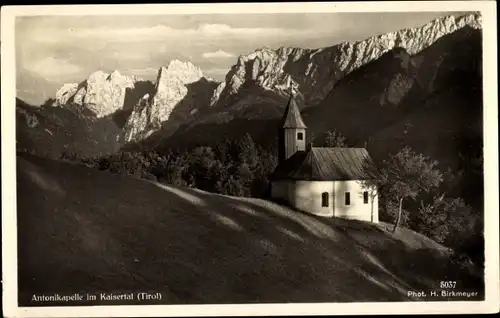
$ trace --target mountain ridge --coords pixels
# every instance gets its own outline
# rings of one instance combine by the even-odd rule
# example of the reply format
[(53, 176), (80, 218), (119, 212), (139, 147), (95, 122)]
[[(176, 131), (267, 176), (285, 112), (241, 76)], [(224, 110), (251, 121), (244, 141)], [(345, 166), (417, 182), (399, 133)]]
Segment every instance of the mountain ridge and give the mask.
[(328, 47), (316, 49), (305, 49), (294, 47), (283, 47), (273, 50), (266, 47), (246, 55), (239, 56), (237, 62), (226, 75), (226, 79), (215, 92), (211, 100), (211, 105), (224, 104), (232, 95), (236, 94), (245, 81), (254, 81), (261, 87), (283, 93), (287, 86), (287, 81), (291, 80), (298, 86), (298, 90), (305, 96), (306, 105), (317, 103), (326, 96), (336, 81), (357, 68), (379, 57), (384, 53), (396, 47), (405, 48), (409, 54), (414, 55), (429, 46), (442, 36), (453, 32), (465, 26), (480, 29), (482, 20), (480, 14), (474, 13), (457, 17), (451, 15), (435, 19), (419, 27), (403, 29), (398, 31), (376, 35), (360, 41), (344, 42)]
[[(397, 31), (380, 34), (358, 41), (342, 42), (333, 46), (316, 49), (307, 49), (296, 47), (281, 47), (275, 50), (267, 47), (263, 47), (245, 55), (240, 55), (226, 75), (225, 80), (219, 83), (209, 79), (207, 85), (198, 85), (202, 95), (211, 94), (207, 102), (206, 97), (190, 102), (196, 104), (195, 108), (189, 107), (181, 122), (188, 120), (190, 115), (203, 109), (213, 107), (222, 109), (240, 104), (242, 94), (252, 94), (248, 88), (256, 86), (280, 96), (286, 96), (289, 82), (296, 86), (297, 93), (303, 101), (303, 107), (314, 106), (326, 97), (337, 81), (356, 69), (378, 58), (391, 49), (398, 47), (405, 48), (409, 54), (413, 55), (431, 45), (441, 37), (466, 26), (476, 29), (481, 29), (481, 17), (477, 12), (457, 17), (452, 15), (438, 18), (418, 27), (402, 29)], [(138, 96), (133, 105), (124, 106), (121, 90), (134, 90), (134, 86), (123, 80), (120, 89), (108, 88), (101, 98), (91, 98), (97, 94), (73, 94), (75, 84), (66, 84), (57, 92), (55, 105), (63, 106), (74, 99), (79, 105), (88, 103), (90, 108), (101, 117), (128, 107), (134, 110), (124, 112), (125, 120), (124, 130), (120, 137), (124, 143), (140, 141), (161, 130), (165, 123), (171, 126), (166, 131), (172, 131), (179, 126), (178, 119), (173, 123), (168, 123), (170, 115), (179, 104), (186, 105), (185, 96), (189, 90), (191, 95), (197, 93), (185, 88), (187, 84), (204, 77), (202, 71), (191, 63), (173, 60), (167, 65), (159, 68), (154, 91), (148, 91), (149, 96)], [(134, 84), (138, 79), (132, 77)], [(102, 71), (96, 71), (103, 76)], [(103, 103), (112, 105), (99, 105)]]
[[(443, 85), (443, 81), (436, 81), (437, 67), (447, 55), (456, 53), (448, 50), (437, 50), (432, 58), (423, 59), (419, 54), (437, 43), (443, 37), (450, 36), (463, 29), (481, 30), (481, 16), (475, 13), (459, 17), (449, 16), (433, 20), (418, 28), (406, 29), (374, 36), (361, 41), (340, 43), (331, 47), (318, 49), (287, 48), (283, 47), (276, 50), (264, 47), (240, 58), (228, 73), (225, 81), (219, 83), (205, 77), (199, 68), (191, 63), (174, 60), (159, 68), (156, 84), (134, 77), (124, 77), (117, 71), (109, 73), (98, 71), (75, 87), (75, 83), (68, 83), (58, 90), (54, 106), (98, 110), (96, 116), (111, 117), (119, 130), (114, 138), (118, 147), (140, 148), (144, 145), (165, 148), (177, 137), (181, 145), (190, 133), (192, 141), (197, 136), (202, 138), (194, 144), (202, 143), (223, 133), (225, 122), (238, 121), (241, 125), (231, 125), (231, 131), (244, 127), (258, 135), (266, 135), (261, 128), (252, 126), (252, 121), (271, 122), (281, 115), (286, 100), (289, 80), (296, 88), (299, 108), (305, 111), (305, 116), (318, 111), (309, 111), (322, 103), (332, 91), (338, 90), (338, 83), (345, 85), (346, 79), (354, 81), (353, 73), (382, 58), (401, 70), (388, 77), (386, 81), (377, 81), (377, 67), (372, 74), (365, 73), (373, 78), (372, 83), (362, 89), (375, 92), (373, 105), (392, 107), (395, 113), (387, 115), (393, 119), (403, 114), (400, 105), (404, 105), (406, 96), (419, 96), (418, 91), (430, 93), (432, 84)], [(414, 38), (417, 33), (424, 38), (411, 41), (405, 40), (412, 49), (397, 46), (386, 52), (384, 48), (399, 45), (398, 39)], [(352, 116), (358, 116), (354, 110), (365, 112), (356, 105), (366, 105), (365, 101), (350, 103)], [(203, 126), (219, 132), (213, 134), (197, 133)], [(421, 67), (421, 62), (427, 71), (420, 71), (417, 77), (410, 73)], [(99, 81), (112, 83), (101, 86), (105, 89), (93, 89)], [(351, 101), (355, 94), (347, 90), (344, 94)], [(324, 122), (324, 115), (315, 119), (321, 127)], [(339, 108), (335, 101), (324, 107)], [(322, 134), (321, 129), (315, 128), (316, 137)], [(358, 142), (359, 137), (347, 136), (354, 142)], [(417, 54), (410, 54), (420, 50), (424, 45), (430, 45)], [(424, 31), (433, 31), (423, 37)], [(98, 105), (100, 101), (111, 105)], [(343, 72), (355, 66), (353, 71)], [(364, 131), (362, 126), (356, 133)], [(318, 103), (310, 104), (318, 98)], [(309, 63), (313, 59), (316, 65)], [(355, 56), (348, 59), (344, 56)]]

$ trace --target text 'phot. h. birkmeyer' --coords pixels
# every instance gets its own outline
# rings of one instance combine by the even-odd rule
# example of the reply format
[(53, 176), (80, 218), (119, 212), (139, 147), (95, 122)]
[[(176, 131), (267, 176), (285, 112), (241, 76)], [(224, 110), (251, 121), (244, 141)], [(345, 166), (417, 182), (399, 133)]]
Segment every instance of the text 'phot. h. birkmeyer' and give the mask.
[(482, 313), (499, 311), (497, 102), (495, 3), (490, 1), (436, 2), (290, 3), (3, 7), (2, 14), (2, 194), (4, 313), (9, 317), (294, 315), (301, 314)]

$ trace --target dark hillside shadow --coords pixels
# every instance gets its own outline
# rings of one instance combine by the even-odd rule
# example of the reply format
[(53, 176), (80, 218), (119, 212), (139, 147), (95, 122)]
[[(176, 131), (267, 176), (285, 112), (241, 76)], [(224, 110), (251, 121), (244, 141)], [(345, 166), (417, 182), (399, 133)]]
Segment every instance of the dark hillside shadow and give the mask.
[(199, 81), (185, 85), (188, 91), (186, 95), (173, 109), (170, 115), (170, 119), (177, 121), (183, 122), (187, 120), (192, 115), (196, 112), (202, 112), (205, 108), (209, 107), (210, 100), (216, 87), (218, 83), (210, 81), (203, 77)]
[[(305, 123), (315, 135), (320, 135), (326, 131), (334, 129), (343, 133), (349, 142), (361, 146), (379, 131), (399, 123), (403, 125), (406, 118), (416, 111), (424, 112), (421, 108), (440, 95), (444, 96), (442, 103), (454, 108), (458, 113), (453, 100), (447, 101), (448, 96), (466, 97), (474, 106), (465, 108), (471, 115), (469, 123), (475, 122), (481, 117), (476, 105), (480, 104), (481, 88), (481, 38), (480, 31), (466, 27), (441, 38), (432, 45), (415, 56), (411, 56), (402, 49), (397, 48), (386, 53), (379, 58), (357, 69), (339, 80), (326, 98), (315, 106), (307, 108), (303, 114)], [(407, 138), (399, 133), (392, 133), (392, 138)], [(468, 49), (458, 50), (465, 42)], [(400, 144), (390, 140), (387, 145)], [(479, 100), (473, 97), (478, 96)]]
[(409, 54), (405, 50), (397, 48), (386, 53), (379, 58), (360, 67), (339, 80), (324, 100), (314, 106), (307, 108), (303, 114), (304, 121), (312, 133), (319, 136), (326, 131), (334, 129), (343, 133), (350, 143), (364, 142), (369, 135), (397, 120), (404, 114), (410, 111), (411, 107), (407, 104), (408, 95), (422, 96), (411, 92), (420, 90), (415, 81), (416, 71)]
[(366, 138), (368, 150), (375, 161), (379, 162), (392, 153), (396, 153), (404, 146), (409, 146), (415, 151), (439, 161), (439, 168), (444, 172), (450, 169), (453, 174), (463, 173), (463, 177), (454, 186), (444, 182), (442, 190), (453, 196), (461, 196), (481, 211), (483, 199), (483, 170), (482, 166), (483, 122), (481, 31), (466, 27), (442, 37), (436, 43), (412, 58), (418, 61), (419, 69), (417, 79), (421, 86), (425, 88), (425, 101), (419, 104), (414, 111), (402, 117), (397, 121)]
[(190, 129), (188, 135), (178, 131), (173, 134), (168, 140), (160, 144), (158, 149), (160, 152), (172, 149), (184, 149), (188, 150), (200, 146), (210, 146), (214, 147), (217, 143), (226, 138), (231, 138), (235, 140), (242, 138), (247, 132), (257, 144), (263, 145), (269, 143), (269, 136), (274, 136), (276, 133), (276, 120), (257, 120), (235, 119), (227, 123), (217, 124), (203, 124), (197, 125)]

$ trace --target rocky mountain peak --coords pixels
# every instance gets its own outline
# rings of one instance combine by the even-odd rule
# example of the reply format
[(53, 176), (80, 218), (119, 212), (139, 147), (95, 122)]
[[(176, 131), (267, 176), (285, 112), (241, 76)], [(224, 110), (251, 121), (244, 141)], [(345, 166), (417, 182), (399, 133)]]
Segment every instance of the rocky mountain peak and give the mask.
[(108, 78), (109, 74), (101, 70), (98, 70), (90, 74), (87, 80), (87, 81), (91, 82), (105, 80)]
[[(143, 107), (136, 107), (129, 118), (124, 129), (124, 138), (126, 142), (144, 139), (153, 132), (161, 128), (162, 123), (168, 120), (175, 109), (186, 108), (187, 113), (192, 113), (197, 111), (197, 107), (201, 105), (199, 100), (191, 100), (197, 94), (199, 90), (203, 91), (207, 87), (213, 87), (214, 83), (205, 78), (200, 68), (191, 63), (177, 60), (171, 60), (167, 66), (159, 67), (154, 95), (149, 98), (151, 100), (150, 104)], [(208, 104), (209, 95), (206, 99), (206, 104)]]
[(264, 59), (268, 59), (273, 57), (276, 56), (276, 51), (266, 47), (264, 47), (256, 50), (248, 55), (244, 55), (240, 56), (240, 61), (246, 61), (253, 60), (257, 58)]
[(56, 92), (54, 106), (61, 106), (66, 104), (69, 100), (76, 92), (78, 88), (78, 83), (66, 83)]
[(203, 76), (201, 69), (189, 62), (180, 61), (175, 59), (171, 60), (167, 66), (163, 66), (159, 69), (157, 83), (159, 83), (166, 78), (171, 79), (177, 79), (183, 83), (186, 84), (196, 81)]
[(65, 84), (57, 91), (56, 96), (55, 106), (70, 107), (74, 104), (86, 107), (91, 111), (99, 118), (109, 115), (123, 108), (127, 89), (134, 89), (135, 78), (121, 75), (119, 71), (116, 70), (110, 73), (99, 70), (90, 74), (88, 78), (79, 84), (71, 83)]
[(171, 95), (177, 90), (181, 89), (184, 85), (199, 81), (203, 76), (202, 70), (189, 62), (185, 62), (177, 60), (171, 60), (167, 66), (162, 66), (159, 70), (156, 85), (156, 93), (153, 99), (161, 99), (165, 97), (163, 93), (167, 93)]
[(107, 78), (107, 80), (114, 80), (123, 78), (123, 77), (119, 71), (117, 70), (115, 70), (111, 72)]

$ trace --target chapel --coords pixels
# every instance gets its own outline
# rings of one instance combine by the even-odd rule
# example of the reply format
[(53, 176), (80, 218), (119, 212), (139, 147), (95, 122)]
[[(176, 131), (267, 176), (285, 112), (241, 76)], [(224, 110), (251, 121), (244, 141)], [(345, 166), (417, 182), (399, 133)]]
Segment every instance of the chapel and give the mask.
[(320, 216), (353, 219), (378, 223), (378, 193), (377, 189), (367, 187), (365, 181), (370, 178), (366, 167), (375, 167), (366, 149), (360, 148), (315, 147), (306, 142), (306, 136), (307, 128), (300, 113), (295, 96), (292, 91), (279, 127), (279, 164), (271, 175), (271, 197), (286, 202), (291, 206), (301, 211)]

